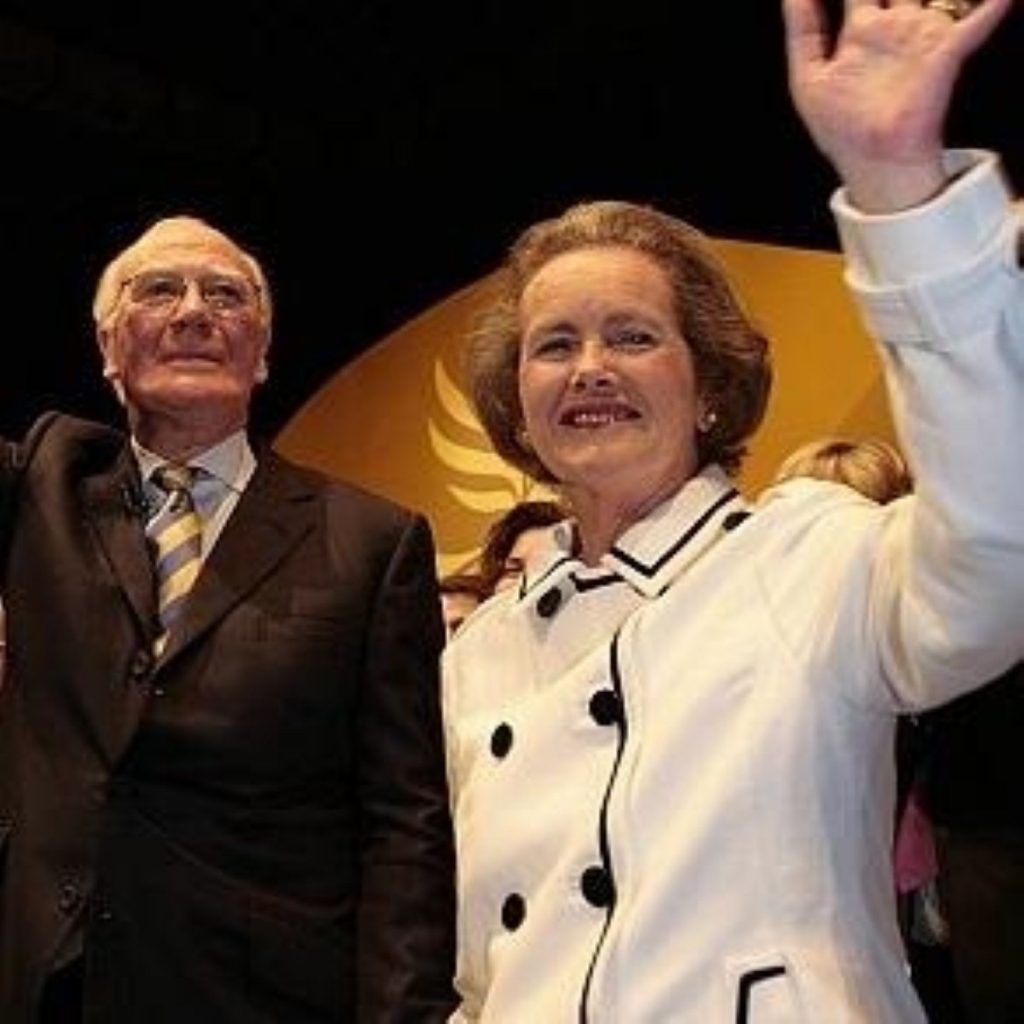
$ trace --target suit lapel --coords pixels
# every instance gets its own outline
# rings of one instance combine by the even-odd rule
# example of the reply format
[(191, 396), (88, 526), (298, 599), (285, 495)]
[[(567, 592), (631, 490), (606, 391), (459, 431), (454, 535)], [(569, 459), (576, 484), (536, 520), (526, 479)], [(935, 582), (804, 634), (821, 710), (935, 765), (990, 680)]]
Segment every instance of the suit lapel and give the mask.
[(303, 477), (270, 451), (262, 454), (257, 469), (204, 566), (188, 599), (187, 606), (161, 657), (162, 665), (208, 630), (265, 579), (314, 524), (316, 489)]
[(152, 567), (144, 531), (145, 514), (136, 464), (127, 444), (110, 470), (84, 480), (82, 484), (82, 505), (88, 522), (144, 634), (154, 635), (155, 595)]

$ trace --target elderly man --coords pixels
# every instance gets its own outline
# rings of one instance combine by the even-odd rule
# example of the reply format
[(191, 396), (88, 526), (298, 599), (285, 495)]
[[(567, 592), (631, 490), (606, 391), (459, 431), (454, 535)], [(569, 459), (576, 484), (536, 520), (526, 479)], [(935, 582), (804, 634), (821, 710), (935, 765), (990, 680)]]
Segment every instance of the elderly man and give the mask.
[(266, 379), (271, 307), (268, 284), (257, 262), (218, 230), (188, 216), (159, 221), (109, 265), (99, 283), (94, 310), (105, 372), (127, 413), (128, 433), (52, 413), (38, 420), (24, 440), (0, 447), (0, 527), (3, 597), (8, 616), (9, 668), (0, 697), (0, 1017), (6, 1024), (79, 1020), (118, 1024), (443, 1020), (452, 1007), (452, 858), (435, 670), (443, 640), (431, 537), (424, 519), (343, 483), (333, 482), (250, 444), (245, 428), (253, 389)]

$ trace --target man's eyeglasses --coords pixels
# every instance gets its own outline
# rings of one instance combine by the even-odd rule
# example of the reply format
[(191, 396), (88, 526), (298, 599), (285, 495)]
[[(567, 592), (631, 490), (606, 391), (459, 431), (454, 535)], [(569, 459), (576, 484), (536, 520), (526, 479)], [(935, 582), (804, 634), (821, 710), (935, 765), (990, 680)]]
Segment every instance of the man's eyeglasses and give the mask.
[(229, 314), (249, 309), (256, 305), (259, 292), (258, 286), (245, 277), (221, 274), (186, 275), (172, 271), (153, 270), (141, 272), (126, 280), (123, 286), (132, 302), (150, 309), (164, 311), (174, 308), (185, 295), (191, 282), (195, 282), (202, 300), (210, 310), (216, 313)]

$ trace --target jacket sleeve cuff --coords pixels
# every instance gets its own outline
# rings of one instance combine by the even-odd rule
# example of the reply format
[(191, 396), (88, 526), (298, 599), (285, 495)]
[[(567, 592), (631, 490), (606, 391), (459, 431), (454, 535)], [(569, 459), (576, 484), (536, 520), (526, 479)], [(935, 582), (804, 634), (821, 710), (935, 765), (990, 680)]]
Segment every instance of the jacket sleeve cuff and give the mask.
[(1010, 197), (996, 154), (977, 150), (953, 150), (946, 154), (946, 166), (953, 179), (939, 195), (918, 206), (891, 214), (866, 214), (853, 207), (842, 188), (833, 195), (831, 205), (846, 259), (848, 280), (854, 287), (865, 289), (903, 285), (924, 278), (948, 273), (952, 267), (973, 262), (1005, 223)]

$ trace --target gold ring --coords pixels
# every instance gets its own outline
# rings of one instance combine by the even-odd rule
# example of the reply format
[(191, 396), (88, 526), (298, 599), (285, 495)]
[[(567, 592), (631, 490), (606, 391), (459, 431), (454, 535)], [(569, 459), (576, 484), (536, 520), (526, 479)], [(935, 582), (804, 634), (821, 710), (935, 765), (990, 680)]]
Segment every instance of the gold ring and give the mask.
[(926, 9), (935, 11), (946, 15), (954, 21), (959, 21), (972, 12), (973, 4), (968, 0), (928, 0), (924, 5)]

